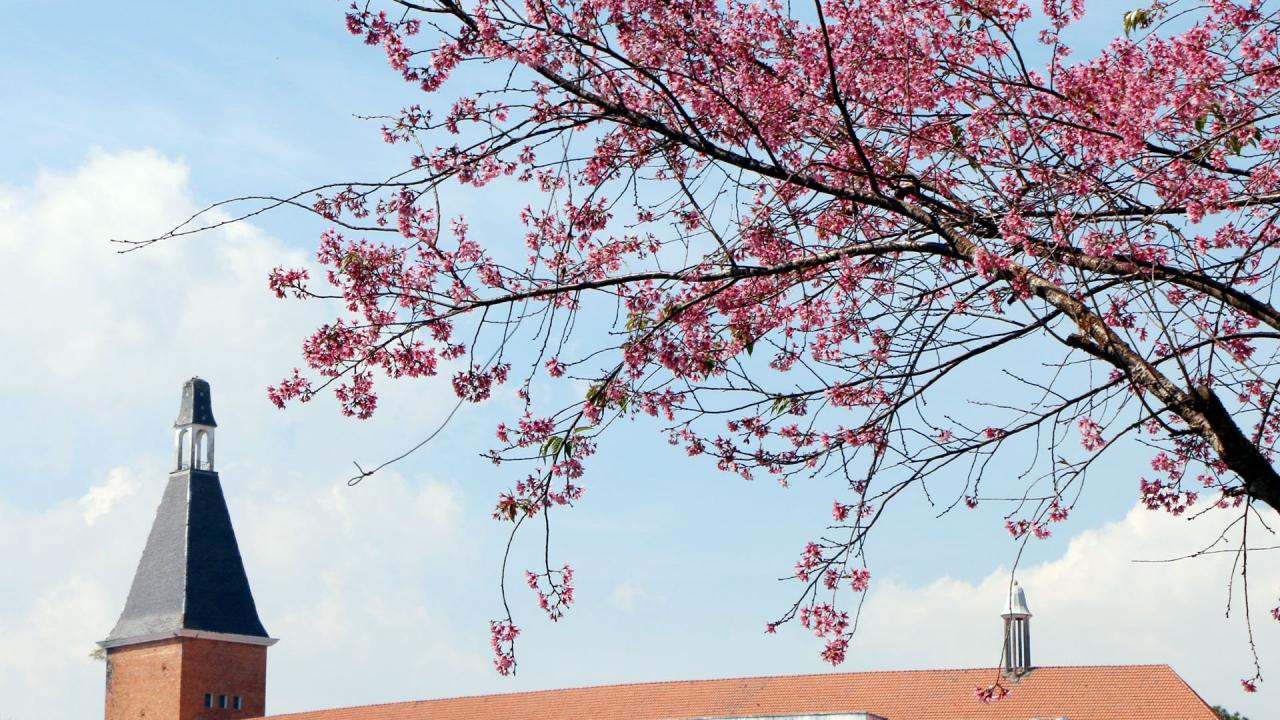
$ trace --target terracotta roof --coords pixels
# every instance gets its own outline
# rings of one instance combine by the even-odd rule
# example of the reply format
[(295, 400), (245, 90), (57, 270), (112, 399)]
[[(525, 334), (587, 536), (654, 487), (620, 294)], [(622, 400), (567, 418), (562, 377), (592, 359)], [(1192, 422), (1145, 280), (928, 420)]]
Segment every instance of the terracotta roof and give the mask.
[(545, 720), (586, 717), (597, 720), (647, 720), (868, 712), (893, 720), (1030, 720), (1034, 718), (1082, 720), (1217, 720), (1209, 706), (1167, 665), (1104, 666), (1039, 667), (1009, 686), (1011, 693), (1002, 700), (984, 705), (974, 698), (974, 687), (990, 685), (997, 675), (993, 669), (969, 669), (869, 672), (645, 683), (478, 696), (363, 706), (272, 716), (276, 720)]

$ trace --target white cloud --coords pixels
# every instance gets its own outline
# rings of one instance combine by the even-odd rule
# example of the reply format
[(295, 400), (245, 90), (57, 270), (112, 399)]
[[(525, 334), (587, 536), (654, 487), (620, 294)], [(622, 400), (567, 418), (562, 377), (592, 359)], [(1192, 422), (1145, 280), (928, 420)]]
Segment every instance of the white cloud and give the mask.
[(417, 510), (420, 517), (426, 522), (428, 527), (442, 531), (450, 529), (455, 525), (460, 509), (456, 491), (450, 486), (437, 483), (427, 483), (418, 494), (416, 501)]
[[(125, 549), (128, 526), (145, 523), (148, 512), (140, 506), (138, 494), (120, 496), (111, 512), (97, 516), (93, 524), (85, 522), (85, 508), (71, 499), (40, 511), (25, 510), (6, 503), (0, 495), (0, 547), (4, 548), (5, 591), (0, 596), (0, 713), (15, 720), (42, 717), (81, 717), (100, 712), (101, 698), (89, 698), (79, 688), (89, 682), (101, 688), (102, 666), (88, 658), (95, 640), (105, 636), (120, 609), (121, 591), (117, 575), (130, 574), (139, 548)], [(133, 473), (118, 467), (108, 477), (130, 477)], [(108, 479), (100, 487), (110, 487)]]
[[(452, 485), (430, 480), (416, 484), (390, 473), (368, 492), (353, 491), (340, 483), (291, 488), (284, 492), (237, 486), (229, 502), (258, 606), (269, 632), (285, 641), (271, 651), (272, 673), (273, 708), (297, 708), (371, 701), (445, 667), (482, 677), (489, 675), (487, 654), (460, 650), (441, 610), (435, 577), (454, 562), (476, 562), (458, 542), (460, 502)], [(0, 503), (0, 547), (6, 548), (5, 587), (19, 589), (0, 598), (0, 714), (17, 719), (86, 717), (100, 712), (103, 665), (88, 659), (96, 641), (107, 634), (121, 609), (159, 497), (160, 483), (152, 481), (144, 492), (118, 493), (109, 512), (97, 514), (93, 523), (84, 522), (85, 504), (67, 500), (41, 511), (26, 511)], [(131, 485), (134, 477), (146, 474), (164, 477), (153, 467), (147, 470), (116, 468), (96, 489)], [(375, 683), (347, 672), (353, 662), (387, 668)], [(224, 487), (235, 487), (235, 479), (224, 479)], [(425, 508), (426, 512), (404, 512), (404, 508)]]
[[(244, 556), (267, 629), (283, 641), (271, 651), (272, 668), (288, 668), (272, 674), (273, 707), (299, 709), (379, 701), (396, 688), (451, 666), (470, 666), (475, 676), (487, 674), (487, 654), (463, 652), (452, 645), (453, 631), (442, 607), (441, 579), (449, 576), (448, 568), (479, 563), (462, 541), (462, 505), (455, 486), (431, 479), (415, 483), (391, 471), (365, 481), (370, 484), (351, 488), (340, 482), (307, 490), (247, 497), (235, 519), (242, 548), (253, 548)], [(348, 671), (353, 667), (379, 667), (378, 683)]]
[[(0, 297), (8, 311), (0, 314), (0, 347), (19, 359), (19, 371), (0, 373), (0, 391), (10, 409), (23, 408), (24, 422), (8, 423), (0, 437), (0, 454), (32, 463), (34, 471), (66, 470), (70, 464), (130, 445), (141, 429), (162, 431), (164, 417), (176, 410), (176, 394), (182, 380), (197, 373), (213, 382), (216, 415), (237, 418), (224, 431), (219, 446), (223, 463), (293, 449), (279, 445), (280, 429), (305, 420), (329, 435), (295, 436), (314, 458), (350, 463), (345, 446), (389, 456), (406, 441), (405, 429), (429, 425), (446, 412), (428, 396), (387, 393), (371, 423), (340, 422), (328, 396), (316, 403), (318, 412), (278, 413), (267, 404), (264, 391), (300, 362), (299, 348), (306, 333), (332, 317), (336, 307), (276, 299), (265, 286), (271, 267), (309, 265), (310, 255), (242, 222), (212, 232), (171, 239), (124, 255), (109, 239), (137, 240), (155, 237), (202, 206), (190, 193), (188, 167), (153, 151), (110, 152), (93, 150), (84, 165), (70, 172), (42, 171), (30, 187), (0, 187), (0, 264), (9, 269)], [(106, 455), (98, 462), (117, 464), (124, 458)], [(301, 238), (308, 239), (321, 228), (310, 225)]]
[(610, 602), (617, 608), (628, 611), (635, 609), (637, 600), (643, 595), (643, 589), (636, 584), (630, 581), (624, 581), (615, 587), (611, 592), (609, 596)]
[[(1032, 611), (1033, 662), (1043, 665), (1148, 663), (1168, 663), (1211, 703), (1218, 703), (1260, 719), (1280, 691), (1280, 626), (1268, 612), (1280, 602), (1280, 559), (1275, 552), (1255, 552), (1248, 559), (1254, 635), (1262, 654), (1264, 675), (1276, 677), (1257, 695), (1244, 695), (1237, 680), (1253, 673), (1237, 577), (1232, 618), (1224, 618), (1233, 554), (1217, 554), (1171, 563), (1144, 563), (1135, 561), (1179, 557), (1210, 545), (1230, 518), (1227, 512), (1211, 512), (1195, 522), (1136, 507), (1121, 521), (1075, 535), (1062, 557), (1017, 571)], [(1010, 580), (1007, 570), (998, 570), (976, 584), (945, 578), (920, 588), (880, 582), (869, 597), (855, 651), (889, 667), (947, 667), (999, 662), (1001, 635), (1000, 613)], [(1275, 538), (1260, 532), (1255, 521), (1252, 545), (1276, 545)], [(1269, 523), (1276, 528), (1275, 513), (1269, 513)]]
[(86, 525), (91, 525), (100, 517), (110, 512), (117, 502), (135, 493), (139, 487), (138, 481), (124, 468), (116, 468), (110, 472), (107, 480), (104, 484), (91, 486), (86, 494), (80, 498), (79, 503), (83, 509), (83, 518)]
[[(0, 290), (0, 345), (20, 365), (0, 378), (6, 413), (0, 444), (0, 477), (35, 476), (40, 483), (0, 483), (0, 545), (5, 555), (0, 616), (0, 714), (5, 720), (90, 717), (101, 713), (103, 666), (88, 657), (120, 613), (169, 469), (169, 426), (183, 378), (197, 373), (213, 381), (220, 471), (264, 624), (284, 641), (272, 651), (272, 709), (279, 710), (383, 697), (410, 673), (428, 676), (442, 668), (488, 676), (487, 656), (455, 647), (458, 635), (442, 618), (441, 604), (455, 600), (438, 586), (450, 567), (475, 562), (462, 542), (464, 497), (448, 475), (431, 478), (385, 471), (350, 489), (333, 465), (357, 449), (374, 454), (404, 441), (404, 431), (439, 416), (441, 404), (420, 390), (409, 402), (386, 397), (381, 416), (368, 424), (348, 421), (326, 406), (281, 413), (267, 404), (262, 388), (285, 373), (303, 333), (323, 320), (318, 306), (277, 301), (266, 289), (266, 272), (275, 265), (305, 263), (306, 256), (246, 224), (120, 256), (106, 238), (151, 238), (195, 210), (186, 165), (152, 152), (91, 152), (83, 166), (69, 172), (43, 171), (30, 187), (0, 187), (0, 261), (9, 271)], [(377, 682), (345, 672), (352, 656), (395, 663), (400, 671), (381, 673)]]

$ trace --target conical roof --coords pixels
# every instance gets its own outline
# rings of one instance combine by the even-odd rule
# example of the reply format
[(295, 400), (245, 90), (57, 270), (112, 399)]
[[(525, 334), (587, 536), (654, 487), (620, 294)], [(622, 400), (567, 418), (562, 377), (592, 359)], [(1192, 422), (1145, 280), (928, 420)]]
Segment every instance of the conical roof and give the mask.
[[(103, 645), (109, 647), (182, 634), (209, 633), (236, 636), (247, 643), (259, 638), (272, 643), (259, 619), (218, 475), (210, 469), (179, 469), (170, 475), (133, 580), (124, 611)], [(214, 426), (209, 383), (194, 377), (185, 383), (176, 428), (196, 424)]]
[(219, 480), (216, 472), (192, 470), (172, 474), (158, 509), (123, 612), (104, 644), (113, 645), (194, 631), (265, 638), (269, 636), (260, 622)]
[(1014, 581), (1005, 610), (1001, 616), (1030, 616), (1031, 613), (1027, 604), (1025, 593), (1018, 583)]

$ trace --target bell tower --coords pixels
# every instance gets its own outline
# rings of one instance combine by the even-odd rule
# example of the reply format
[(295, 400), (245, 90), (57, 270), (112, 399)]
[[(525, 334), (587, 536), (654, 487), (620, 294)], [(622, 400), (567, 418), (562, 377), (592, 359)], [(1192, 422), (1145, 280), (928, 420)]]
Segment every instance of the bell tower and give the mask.
[(214, 472), (214, 431), (217, 425), (212, 415), (209, 383), (199, 378), (193, 378), (184, 385), (178, 418), (174, 421), (176, 456), (174, 473), (193, 469)]
[(203, 720), (253, 718), (265, 715), (266, 651), (276, 640), (269, 637), (258, 616), (214, 461), (214, 422), (209, 383), (196, 377), (184, 384), (178, 417), (174, 423), (175, 441), (174, 463), (122, 614), (107, 638), (98, 644), (106, 650), (107, 666), (105, 720)]

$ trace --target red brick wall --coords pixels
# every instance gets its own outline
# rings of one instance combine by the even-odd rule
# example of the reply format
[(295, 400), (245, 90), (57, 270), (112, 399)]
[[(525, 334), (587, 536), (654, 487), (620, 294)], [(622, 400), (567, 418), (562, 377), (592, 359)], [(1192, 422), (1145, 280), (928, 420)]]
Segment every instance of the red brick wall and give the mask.
[(107, 682), (105, 716), (107, 720), (176, 720), (179, 716), (179, 700), (181, 684), (182, 639), (174, 639), (110, 649), (107, 656)]
[[(176, 638), (113, 649), (108, 652), (106, 720), (235, 720), (265, 716), (266, 647), (199, 638)], [(205, 707), (205, 693), (213, 693), (213, 708)], [(227, 709), (218, 708), (220, 695), (227, 695)], [(241, 710), (233, 710), (235, 696), (241, 697)]]
[[(181, 720), (235, 720), (265, 716), (266, 647), (204, 639), (184, 638), (184, 656), (182, 665)], [(204, 707), (205, 693), (213, 693), (215, 707), (211, 709)], [(227, 695), (227, 709), (217, 708), (219, 695)], [(236, 695), (241, 698), (242, 708), (239, 712), (233, 709), (233, 699)]]

